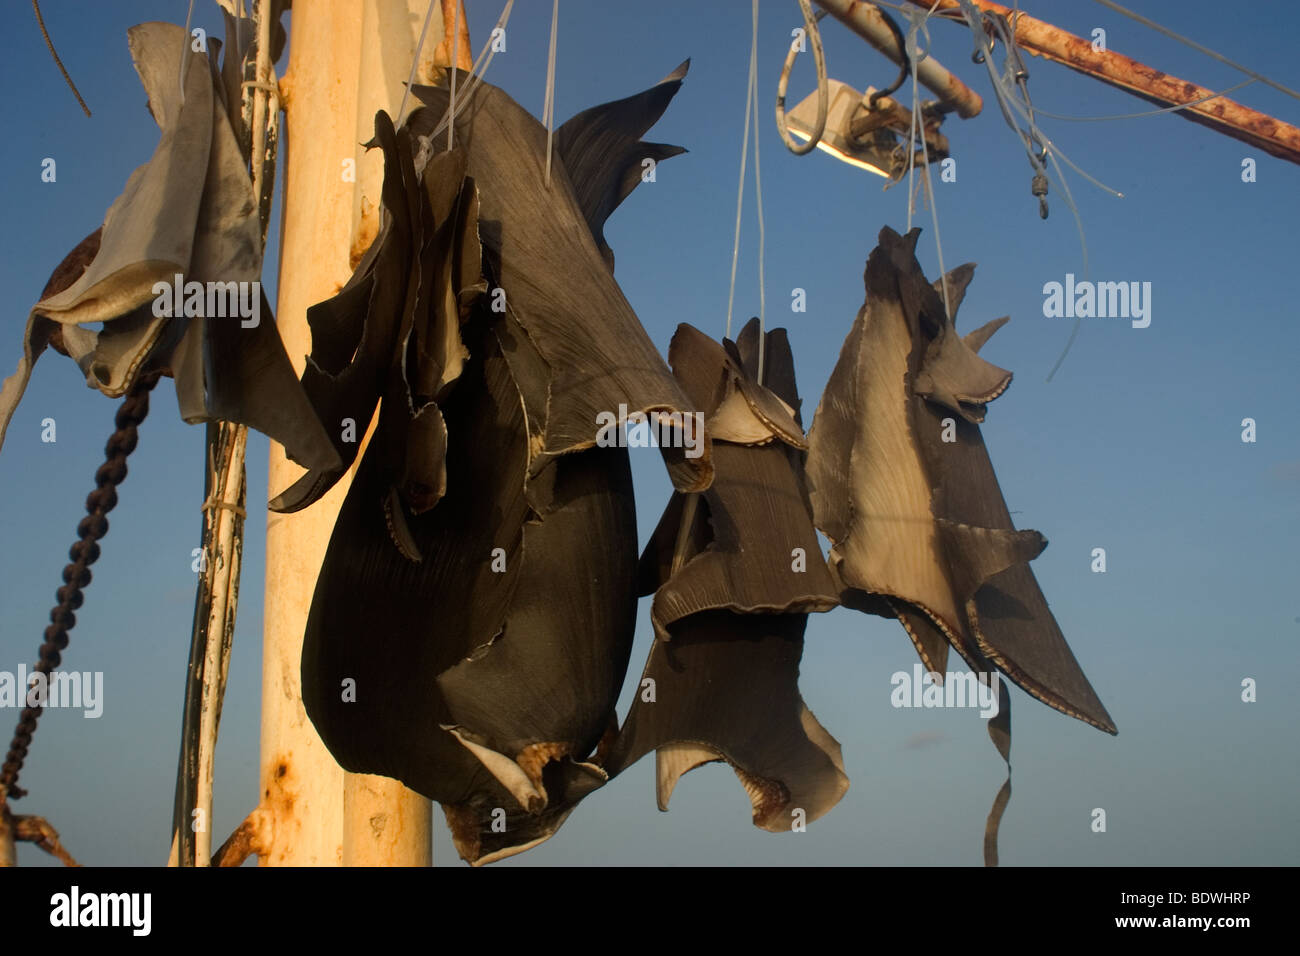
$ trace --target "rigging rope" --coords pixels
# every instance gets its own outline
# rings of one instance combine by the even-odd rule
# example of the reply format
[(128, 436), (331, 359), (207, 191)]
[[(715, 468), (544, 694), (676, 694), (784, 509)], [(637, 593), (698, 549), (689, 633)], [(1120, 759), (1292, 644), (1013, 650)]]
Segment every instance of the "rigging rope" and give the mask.
[(743, 204), (744, 186), (749, 148), (750, 125), (753, 114), (753, 106), (756, 94), (757, 58), (757, 8), (758, 0), (753, 0), (752, 7), (753, 20), (751, 50), (747, 83), (747, 96), (744, 114), (744, 128), (737, 200), (735, 229), (730, 278), (730, 286), (724, 337), (730, 338), (733, 309)]
[[(906, 40), (905, 53), (910, 63), (913, 89), (911, 125), (909, 129), (908, 156), (908, 230), (911, 230), (914, 201), (913, 181), (916, 137), (919, 133), (924, 163), (922, 173), (931, 211), (936, 243), (936, 248), (945, 312), (952, 319), (947, 278), (942, 251), (940, 228), (935, 197), (929, 170), (929, 159), (924, 126), (920, 119), (919, 85), (917, 76), (919, 62), (927, 56), (932, 42), (926, 22), (934, 11), (934, 6), (927, 13), (910, 9), (906, 11), (909, 27)], [(917, 43), (918, 31), (924, 31), (927, 43), (925, 51), (919, 50)]]
[(1098, 3), (1111, 9), (1191, 48), (1249, 76), (1253, 79), (1296, 99), (1300, 99), (1300, 92), (1295, 91), (1229, 59), (1222, 55), (1147, 18), (1125, 8), (1112, 0), (1094, 0)]
[(551, 171), (553, 147), (554, 101), (558, 16), (559, 0), (553, 0), (553, 7), (548, 55), (548, 64), (543, 121), (547, 129), (547, 148), (545, 172), (545, 184), (549, 188)]
[(180, 63), (179, 82), (180, 105), (185, 106), (185, 74), (191, 46), (190, 39), (191, 22), (194, 5), (194, 0), (189, 0), (185, 28), (185, 36), (182, 46), (182, 54)]
[(495, 55), (495, 45), (498, 32), (503, 35), (513, 7), (514, 0), (507, 0), (501, 14), (470, 71), (471, 75), (464, 94), (454, 113), (449, 109), (430, 135), (431, 139), (441, 133), (452, 119), (459, 116), (467, 107), (481, 82)]
[(32, 4), (42, 36), (55, 63), (77, 101), (85, 113), (87, 117), (91, 117), (91, 112), (83, 99), (56, 51), (45, 25), (37, 0), (32, 0)]
[[(761, 385), (764, 375), (765, 350), (765, 230), (759, 149), (760, 143), (760, 129), (757, 69), (757, 26), (758, 0), (754, 0), (753, 26), (754, 38), (752, 60), (755, 68), (751, 78), (754, 131), (755, 198), (759, 236), (758, 274), (759, 288), (759, 334), (757, 372), (756, 381)], [(815, 49), (820, 49), (820, 37), (815, 40)], [(825, 89), (824, 81), (820, 86)]]
[[(457, 0), (454, 5), (452, 34), (447, 40), (450, 81), (449, 109), (454, 116), (456, 109), (456, 89), (458, 68), (459, 34), (459, 15), (462, 4)], [(447, 135), (447, 151), (452, 151), (454, 140), (454, 124), (448, 124)]]
[(1224, 96), (1258, 81), (1251, 77), (1239, 83), (1223, 90), (1186, 103), (1153, 110), (1133, 113), (1090, 117), (1054, 113), (1036, 107), (1035, 112), (1040, 115), (1059, 120), (1075, 122), (1091, 122), (1124, 120), (1151, 117), (1183, 110)]
[(786, 122), (785, 101), (788, 83), (793, 64), (799, 52), (799, 46), (791, 42), (779, 79), (775, 113), (778, 132), (788, 149), (796, 155), (804, 155), (816, 147), (825, 130), (828, 109), (829, 95), (824, 53), (818, 22), (825, 14), (824, 10), (813, 16), (809, 0), (798, 0), (805, 23), (805, 35), (812, 45), (817, 74), (818, 107), (817, 120), (809, 139), (803, 144), (796, 142), (788, 131)]
[[(394, 123), (394, 127), (400, 127), (412, 86), (414, 85), (422, 50), (437, 0), (430, 0), (419, 37), (415, 48), (407, 81)], [(454, 42), (454, 36), (449, 42), (449, 50)], [(451, 61), (454, 67), (454, 55)]]

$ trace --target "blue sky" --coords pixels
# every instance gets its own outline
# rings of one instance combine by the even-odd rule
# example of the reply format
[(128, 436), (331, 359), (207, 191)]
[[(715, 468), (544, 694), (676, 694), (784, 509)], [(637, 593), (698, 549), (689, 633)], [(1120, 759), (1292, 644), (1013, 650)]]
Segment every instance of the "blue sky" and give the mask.
[[(1069, 335), (1071, 319), (1043, 317), (1043, 284), (1084, 273), (1076, 224), (1055, 187), (1048, 221), (1039, 220), (1024, 152), (999, 115), (984, 68), (970, 63), (971, 35), (951, 23), (932, 23), (933, 54), (986, 99), (980, 117), (945, 122), (958, 180), (935, 185), (945, 264), (980, 263), (957, 322), (963, 331), (1005, 313), (1012, 319), (982, 353), (1017, 377), (991, 408), (983, 432), (1017, 525), (1042, 531), (1051, 545), (1032, 566), (1072, 648), (1121, 731), (1114, 739), (1014, 691), (1014, 792), (1001, 829), (1004, 864), (1294, 864), (1300, 861), (1296, 727), (1300, 722), (1300, 612), (1295, 545), (1300, 536), (1300, 430), (1293, 408), (1300, 337), (1293, 303), (1300, 169), (1173, 115), (1088, 124), (1044, 119), (1043, 128), (1080, 167), (1125, 195), (1120, 200), (1069, 175), (1087, 237), (1092, 279), (1151, 282), (1152, 324), (1140, 330), (1119, 319), (1086, 319), (1071, 353), (1051, 383), (1044, 381)], [(656, 811), (649, 758), (583, 803), (552, 841), (505, 864), (979, 864), (985, 814), (1005, 772), (975, 711), (892, 709), (890, 675), (917, 659), (899, 625), (841, 609), (809, 620), (801, 692), (823, 725), (842, 742), (851, 789), (837, 808), (802, 834), (769, 835), (751, 826), (748, 799), (728, 768), (712, 764), (683, 778), (667, 815)], [(204, 430), (181, 423), (168, 382), (157, 389), (64, 665), (106, 674), (103, 717), (47, 711), (22, 777), (32, 794), (14, 808), (47, 816), (82, 863), (150, 865), (165, 862), (194, 588), (190, 549), (199, 546)], [(645, 88), (691, 56), (686, 83), (650, 138), (687, 146), (617, 211), (606, 228), (624, 291), (662, 350), (680, 321), (720, 336), (725, 320), (750, 33), (749, 4), (733, 0), (644, 3), (563, 0), (559, 20), (556, 118)], [(147, 20), (185, 21), (182, 2), (43, 3), (53, 40), (95, 114), (86, 120), (51, 63), (29, 10), (15, 3), (0, 65), (6, 140), (0, 154), (8, 227), (0, 239), (0, 376), (16, 366), (25, 318), (55, 264), (92, 229), (158, 140), (124, 42), (128, 26)], [(807, 421), (863, 297), (862, 267), (881, 226), (907, 227), (906, 191), (816, 152), (799, 158), (783, 149), (770, 116), (777, 76), (798, 6), (764, 0), (760, 20), (759, 74), (768, 325), (789, 327)], [(46, 353), (0, 454), (0, 671), (31, 664), (115, 409), (65, 357)], [(264, 518), (254, 511), (248, 521), (240, 612), (218, 759), (214, 844), (224, 838), (256, 801)], [(1294, 52), (1300, 12), (1287, 3), (1223, 6), (1203, 0), (1131, 0), (1134, 9), (1291, 87), (1300, 87)], [(1093, 3), (1041, 0), (1029, 11), (1081, 36), (1104, 27), (1109, 47), (1214, 90), (1240, 83), (1240, 74)], [(520, 0), (487, 78), (541, 115), (550, 4)], [(1035, 106), (1081, 117), (1140, 112), (1150, 105), (1055, 65), (1028, 59)], [(838, 24), (823, 22), (829, 75), (860, 88), (891, 82), (897, 69)], [(669, 488), (657, 451), (633, 451), (642, 541), (658, 519)], [(735, 304), (740, 319), (758, 310), (753, 192), (747, 198)], [(1283, 120), (1300, 120), (1297, 101), (1256, 83), (1232, 97)], [(267, 440), (253, 435), (249, 452), (249, 508), (266, 499)], [(469, 22), (476, 51), (499, 13), (497, 0), (469, 0)], [(623, 710), (649, 646), (648, 602), (643, 604)], [(938, 274), (928, 209), (917, 208), (922, 265)], [(440, 813), (435, 814), (435, 863), (457, 862)], [(791, 104), (813, 89), (812, 57), (796, 64)], [(195, 24), (216, 29), (216, 4), (199, 0)], [(42, 158), (57, 159), (57, 183), (40, 182)], [(807, 313), (789, 311), (793, 288), (807, 290)], [(1241, 680), (1258, 681), (1258, 702), (1241, 702)], [(39, 440), (43, 418), (57, 419), (57, 442)], [(1090, 571), (1093, 548), (1106, 548), (1107, 573)], [(1257, 160), (1257, 182), (1242, 182), (1242, 159)], [(1257, 421), (1257, 442), (1240, 440), (1245, 417)], [(1096, 807), (1106, 809), (1107, 832), (1089, 828)], [(0, 709), (5, 743), (18, 713)], [(22, 863), (44, 862), (38, 849), (20, 847)]]

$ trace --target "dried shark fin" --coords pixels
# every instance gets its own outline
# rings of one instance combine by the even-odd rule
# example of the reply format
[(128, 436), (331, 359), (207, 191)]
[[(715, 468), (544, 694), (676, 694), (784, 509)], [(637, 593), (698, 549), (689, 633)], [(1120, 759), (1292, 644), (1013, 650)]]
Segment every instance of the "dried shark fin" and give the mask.
[[(340, 764), (352, 770), (390, 775), (443, 804), (459, 851), (474, 864), (524, 850), (555, 832), (579, 800), (604, 783), (614, 709), (626, 669), (635, 621), (635, 516), (627, 451), (598, 445), (598, 413), (627, 405), (642, 411), (679, 413), (690, 406), (648, 340), (603, 260), (562, 156), (556, 155), (549, 190), (541, 183), (545, 130), (499, 91), (485, 85), (472, 95), (458, 132), (465, 165), (433, 139), (424, 182), (431, 218), (445, 205), (444, 182), (427, 179), (433, 169), (460, 168), (479, 187), (485, 261), (439, 263), (428, 256), (430, 235), (423, 208), (411, 209), (401, 316), (395, 322), (396, 362), (381, 373), (385, 390), (379, 425), (346, 498), (321, 572), (304, 642), (303, 681), (306, 711)], [(437, 410), (446, 426), (445, 491), (436, 507), (421, 512), (396, 474), (401, 454), (412, 452), (408, 420)], [(440, 279), (426, 296), (427, 277), (453, 273), (476, 278), (483, 270), (506, 295), (504, 312), (480, 303), (460, 326), (466, 358), (447, 327), (430, 326), (431, 310), (454, 316), (464, 304)], [(396, 135), (420, 139), (432, 129), (443, 90), (416, 90), (426, 103)], [(711, 465), (686, 460), (680, 449), (669, 470), (688, 488), (707, 485)], [(587, 195), (602, 196), (601, 165), (588, 158), (579, 171)], [(337, 364), (351, 357), (345, 345), (325, 342), (322, 356)], [(350, 675), (356, 682), (357, 702), (338, 701), (338, 683)], [(464, 365), (452, 390), (442, 372), (458, 360)], [(383, 633), (382, 642), (359, 642), (357, 633)], [(357, 705), (366, 686), (378, 690), (363, 708)], [(499, 831), (496, 809), (506, 812), (506, 832)], [(407, 164), (400, 142), (396, 164)], [(361, 340), (361, 329), (339, 338)]]
[(610, 270), (614, 272), (614, 256), (603, 235), (604, 223), (612, 212), (642, 181), (646, 170), (664, 159), (687, 152), (683, 147), (644, 142), (640, 139), (661, 117), (680, 87), (690, 65), (689, 58), (653, 87), (635, 95), (588, 109), (574, 116), (555, 131), (554, 148), (564, 163), (574, 185), (576, 198), (598, 247)]
[(522, 560), (506, 573), (519, 577), (500, 631), (488, 645), (438, 676), (437, 683), (459, 727), (471, 731), (483, 745), (510, 760), (540, 789), (542, 763), (529, 764), (528, 755), (581, 760), (595, 748), (610, 721), (626, 671), (635, 624), (635, 550), (626, 546), (634, 537), (631, 472), (625, 450), (597, 449), (558, 461), (555, 494), (558, 506), (542, 519), (525, 523)]
[[(537, 399), (524, 393), (545, 379), (514, 377), (515, 366), (528, 367), (519, 342), (473, 321), (466, 326), (470, 354), (463, 375), (441, 409), (448, 426), (447, 492), (437, 508), (400, 519), (420, 562), (413, 562), (391, 542), (384, 496), (391, 488), (381, 447), (373, 442), (344, 503), (320, 576), (303, 645), (304, 707), (332, 753), (349, 770), (390, 775), (444, 805), (461, 855), (476, 865), (529, 848), (556, 831), (578, 800), (605, 781), (605, 772), (588, 758), (610, 723), (630, 652), (635, 619), (635, 526), (630, 469), (625, 449), (595, 449), (563, 458), (554, 465), (552, 511), (537, 517), (523, 492), (530, 436), (524, 411)], [(340, 680), (356, 680), (357, 702), (339, 701)], [(507, 812), (507, 832), (499, 833), (491, 811), (499, 806)], [(357, 641), (364, 633), (383, 633), (382, 642)], [(510, 341), (516, 364), (507, 361), (502, 340)], [(375, 695), (360, 706), (366, 686)]]
[[(435, 156), (417, 174), (412, 136), (407, 127), (395, 130), (386, 112), (376, 114), (374, 143), (383, 150), (382, 221), (378, 235), (339, 294), (307, 310), (314, 344), (301, 382), (319, 417), (330, 428), (342, 467), (310, 471), (270, 502), (272, 511), (292, 512), (308, 506), (328, 492), (355, 459), (361, 435), (383, 396), (385, 423), (379, 438), (402, 506), (417, 514), (434, 506), (445, 489), (446, 426), (438, 406), (460, 374), (468, 354), (460, 332), (474, 302), (485, 290), (478, 227), (478, 195), (474, 182), (465, 175), (466, 158), (459, 151)], [(405, 520), (397, 508), (389, 513), (394, 526)]]
[[(388, 526), (388, 500), (394, 489), (384, 456), (372, 445), (363, 458), (341, 508), (320, 573), (304, 637), (302, 669), (304, 708), (326, 745), (345, 770), (391, 776), (431, 798), (452, 806), (466, 803), (496, 782), (480, 760), (445, 728), (459, 725), (438, 685), (437, 676), (478, 652), (502, 631), (523, 560), (523, 532), (529, 510), (519, 490), (527, 458), (522, 405), (508, 367), (480, 329), (461, 380), (440, 410), (448, 423), (447, 494), (438, 508), (403, 520), (411, 545), (424, 559), (416, 563), (397, 549)], [(355, 700), (343, 700), (339, 689), (345, 679), (354, 681)]]
[[(823, 396), (811, 433), (808, 472), (817, 524), (834, 542), (830, 558), (833, 573), (845, 588), (844, 603), (880, 613), (880, 597), (899, 616), (927, 668), (944, 671), (944, 640), (979, 670), (990, 661), (1041, 701), (1113, 734), (1114, 725), (1075, 661), (1027, 565), (1047, 543), (1038, 533), (1014, 529), (977, 427), (985, 403), (1004, 391), (1011, 374), (983, 362), (975, 354), (1004, 320), (988, 324), (962, 340), (944, 311), (939, 291), (925, 280), (914, 255), (917, 229), (904, 238), (886, 228), (868, 261), (865, 277), (867, 296)], [(964, 265), (949, 275), (949, 302), (960, 303), (972, 270)]]
[[(260, 229), (247, 171), (207, 54), (192, 54), (185, 76), (183, 104), (174, 68), (191, 39), (176, 25), (146, 22), (127, 31), (132, 57), (162, 134), (151, 160), (134, 172), (106, 215), (97, 246), (72, 283), (42, 296), (29, 317), (23, 361), (0, 393), (0, 441), (37, 357), (48, 341), (77, 361), (91, 386), (114, 398), (127, 392), (145, 370), (163, 370), (175, 376), (182, 417), (189, 423), (222, 419), (257, 427), (285, 445), (290, 458), (312, 467), (338, 462), (332, 446), (301, 392), (263, 299), (244, 294), (257, 281), (261, 268)], [(223, 314), (236, 302), (258, 310), (256, 325), (242, 326), (240, 317)], [(172, 288), (178, 274), (186, 283), (183, 309), (174, 316)], [(100, 332), (87, 327), (102, 321)]]
[(567, 759), (546, 764), (542, 772), (547, 801), (543, 808), (532, 812), (520, 809), (499, 784), (489, 784), (474, 800), (458, 804), (444, 804), (443, 809), (454, 844), (461, 858), (477, 867), (524, 852), (549, 839), (567, 819), (580, 801), (607, 781), (608, 775), (596, 764)]
[[(608, 159), (612, 168), (602, 177), (589, 150), (580, 150), (579, 185), (560, 154), (552, 157), (550, 185), (545, 185), (546, 129), (500, 89), (483, 82), (474, 88), (456, 121), (456, 139), (468, 155), (468, 171), (480, 188), (485, 258), (504, 299), (506, 311), (526, 333), (550, 372), (541, 442), (531, 453), (527, 480), (534, 481), (560, 456), (594, 447), (601, 436), (601, 416), (625, 406), (630, 412), (681, 414), (691, 409), (612, 276), (591, 229), (606, 204), (590, 198), (609, 195), (604, 181), (625, 182), (626, 160), (620, 153)], [(712, 478), (707, 434), (698, 458), (680, 454), (681, 449), (663, 449), (673, 486), (683, 491), (702, 491)], [(411, 90), (426, 107), (413, 113), (408, 124), (416, 136), (428, 135), (448, 110), (449, 90), (415, 85)], [(657, 116), (652, 103), (642, 107), (645, 127)], [(580, 185), (591, 207), (585, 210), (578, 197)], [(435, 153), (446, 148), (438, 136), (431, 143)]]
[(999, 711), (988, 720), (988, 734), (1007, 766), (1007, 778), (996, 795), (987, 818), (984, 842), (984, 858), (986, 867), (998, 866), (998, 838), (1001, 820), (1011, 796), (1011, 769), (1010, 758), (1011, 736), (1011, 711), (1010, 694), (1005, 682), (999, 677)]
[(720, 345), (690, 325), (681, 324), (669, 347), (669, 360), (693, 403), (706, 417), (706, 429), (716, 439), (747, 445), (765, 444), (776, 439), (799, 449), (806, 448), (803, 430), (796, 421), (792, 407), (770, 389), (758, 384), (741, 368), (739, 354)]
[[(833, 580), (823, 564), (802, 479), (802, 434), (788, 412), (781, 412), (799, 435), (797, 443), (772, 432), (766, 445), (751, 445), (722, 440), (714, 443), (715, 478), (685, 528), (685, 497), (676, 492), (641, 559), (641, 587), (656, 588), (652, 609), (655, 638), (642, 680), (653, 680), (655, 703), (635, 700), (612, 751), (609, 769), (614, 774), (652, 750), (657, 752), (658, 803), (664, 809), (680, 775), (704, 763), (722, 759), (731, 765), (751, 798), (755, 825), (776, 832), (789, 830), (796, 819), (813, 820), (830, 810), (848, 788), (838, 744), (816, 721), (798, 693), (797, 680), (807, 612), (828, 610), (838, 603)], [(791, 354), (784, 335), (769, 333), (767, 360), (779, 392), (771, 392), (745, 374), (743, 353), (730, 342), (722, 346), (685, 324), (675, 334), (669, 357), (685, 391), (705, 413), (715, 412), (727, 395), (747, 392), (759, 406), (771, 406), (764, 393), (782, 409), (798, 407)], [(748, 347), (757, 335), (757, 320), (742, 335)]]
[[(988, 574), (967, 570), (985, 558), (976, 550), (976, 541), (948, 537), (945, 544), (954, 575), (966, 574), (981, 581), (965, 602), (967, 637), (978, 651), (1034, 697), (1067, 714), (1112, 734), (1117, 732), (1113, 721), (1080, 668), (1047, 604), (1026, 559), (1009, 563), (1006, 567)], [(998, 532), (1028, 536), (1035, 532), (1016, 532), (977, 425), (961, 420), (955, 421), (956, 442), (941, 441), (943, 412), (929, 403), (917, 402), (921, 451), (936, 482), (935, 512), (942, 524), (957, 521)], [(1032, 538), (1024, 538), (1027, 552), (1037, 553), (1047, 543), (1040, 537), (1036, 552)]]
[(384, 175), (381, 190), (382, 223), (376, 238), (339, 294), (309, 308), (306, 317), (312, 333), (312, 349), (302, 376), (302, 385), (319, 418), (330, 432), (341, 463), (333, 468), (310, 470), (268, 504), (272, 512), (295, 512), (313, 503), (330, 490), (355, 460), (362, 433), (370, 422), (383, 390), (385, 376), (393, 362), (396, 339), (405, 301), (414, 229), (407, 196), (414, 184), (404, 176), (399, 136), (386, 112), (376, 113), (374, 141), (384, 153)]
[(655, 641), (642, 678), (655, 680), (656, 703), (642, 704), (639, 697), (627, 717), (609, 767), (612, 776), (653, 750), (657, 751), (657, 803), (664, 810), (680, 776), (703, 763), (722, 760), (731, 765), (751, 799), (754, 825), (772, 832), (789, 832), (795, 820), (813, 821), (828, 812), (849, 788), (839, 745), (819, 724), (800, 696), (796, 685), (806, 619), (804, 614), (739, 614), (720, 610), (701, 612), (679, 623), (672, 642)]

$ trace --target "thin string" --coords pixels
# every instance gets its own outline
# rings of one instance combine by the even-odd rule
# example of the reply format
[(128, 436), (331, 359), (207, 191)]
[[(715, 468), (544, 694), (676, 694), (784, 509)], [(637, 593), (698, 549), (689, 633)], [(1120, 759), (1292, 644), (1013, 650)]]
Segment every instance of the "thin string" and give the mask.
[[(929, 167), (930, 162), (924, 127), (920, 120), (918, 69), (919, 62), (927, 56), (932, 42), (926, 22), (939, 4), (937, 0), (934, 6), (923, 14), (918, 10), (908, 10), (906, 14), (909, 21), (906, 52), (911, 66), (913, 91), (912, 104), (912, 118), (908, 148), (909, 181), (908, 194), (908, 231), (911, 229), (914, 200), (913, 183), (915, 160), (915, 143), (918, 133), (922, 149), (923, 165), (922, 173), (924, 186), (931, 212), (945, 313), (951, 321), (953, 317), (950, 301), (947, 275), (942, 251), (941, 236), (935, 193), (932, 186)], [(925, 32), (926, 48), (923, 52), (918, 47), (918, 31)]]
[(1300, 99), (1300, 93), (1276, 82), (1244, 66), (1240, 65), (1220, 54), (1149, 19), (1127, 9), (1112, 0), (1094, 0), (1098, 3), (1165, 35), (1247, 75), (1253, 79), (1296, 99)]
[(753, 107), (754, 134), (755, 196), (759, 237), (758, 273), (759, 291), (759, 334), (757, 376), (756, 381), (761, 385), (764, 374), (765, 344), (765, 234), (759, 148), (761, 125), (759, 119), (759, 105), (757, 71), (757, 48), (758, 0), (753, 1), (753, 48), (752, 58), (755, 68), (751, 73), (751, 91), (749, 97)]
[(57, 53), (50, 37), (42, 16), (37, 0), (32, 0), (32, 4), (39, 28), (48, 50), (56, 65), (87, 117), (91, 117), (91, 112)]
[(415, 50), (405, 89), (397, 113), (397, 121), (394, 126), (400, 126), (411, 89), (415, 81), (421, 54), (431, 20), (436, 0), (430, 0), (419, 38)]
[(554, 101), (558, 21), (558, 10), (559, 0), (553, 0), (553, 8), (548, 56), (548, 68), (546, 86), (544, 113), (544, 122), (547, 128), (547, 149), (545, 173), (545, 183), (548, 188), (550, 184), (553, 145)]
[[(1061, 191), (1074, 219), (1081, 244), (1083, 273), (1085, 278), (1090, 274), (1086, 236), (1081, 217), (1058, 158), (1096, 186), (1119, 197), (1123, 194), (1101, 183), (1074, 164), (1055, 143), (1038, 129), (1021, 98), (1015, 92), (1013, 53), (1016, 49), (1014, 37), (1006, 34), (995, 19), (995, 27), (1008, 51), (1004, 59), (1004, 71), (998, 72), (993, 65), (991, 42), (983, 29), (983, 14), (970, 0), (958, 0), (968, 26), (972, 31), (979, 62), (983, 62), (988, 72), (1004, 119), (1021, 140), (1035, 173), (1056, 184)], [(1050, 382), (1066, 358), (1080, 330), (1081, 322), (1077, 318), (1067, 342), (1046, 380)], [(1056, 176), (1049, 178), (1043, 159), (1049, 161)], [(1016, 119), (1016, 114), (1029, 125), (1029, 131), (1022, 130)]]
[[(454, 116), (456, 109), (456, 95), (459, 24), (460, 0), (456, 0), (454, 5), (452, 34), (448, 41), (450, 77), (450, 93), (449, 108)], [(448, 124), (447, 133), (447, 151), (451, 151), (453, 147), (454, 129), (454, 123)]]
[(731, 330), (743, 204), (744, 187), (749, 145), (750, 124), (754, 114), (757, 80), (757, 24), (758, 0), (752, 0), (752, 13), (753, 21), (749, 69), (747, 83), (747, 95), (738, 190), (735, 229), (730, 279), (730, 286), (725, 331), (725, 338), (731, 338)]
[(180, 65), (179, 81), (180, 105), (185, 106), (185, 75), (191, 46), (190, 35), (191, 23), (194, 6), (194, 0), (189, 0), (185, 28), (185, 36), (182, 47), (182, 55)]
[(430, 136), (431, 139), (439, 134), (449, 123), (466, 109), (489, 67), (495, 54), (494, 44), (497, 31), (505, 31), (513, 6), (514, 0), (507, 0), (500, 16), (483, 47), (471, 70), (470, 79), (460, 103), (454, 113), (449, 108)]
[(1159, 109), (1133, 113), (1091, 117), (1066, 115), (1050, 112), (1035, 106), (1034, 111), (1040, 115), (1059, 120), (1075, 122), (1095, 122), (1124, 120), (1151, 117), (1184, 110), (1224, 96), (1257, 82), (1254, 78), (1249, 78), (1238, 84), (1189, 102)]

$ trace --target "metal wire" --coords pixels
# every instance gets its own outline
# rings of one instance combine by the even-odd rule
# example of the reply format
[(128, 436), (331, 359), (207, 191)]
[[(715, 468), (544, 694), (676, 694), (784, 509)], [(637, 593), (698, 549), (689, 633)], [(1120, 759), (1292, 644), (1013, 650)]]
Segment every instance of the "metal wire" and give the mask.
[(798, 0), (804, 19), (806, 36), (811, 41), (817, 73), (818, 101), (817, 120), (809, 140), (802, 144), (795, 141), (788, 131), (786, 122), (785, 99), (791, 70), (799, 51), (797, 46), (792, 43), (786, 57), (779, 80), (775, 111), (777, 127), (782, 140), (790, 151), (797, 155), (803, 155), (815, 148), (824, 132), (828, 109), (829, 95), (824, 53), (818, 23), (826, 11), (821, 11), (814, 17), (809, 0)]
[(37, 0), (32, 0), (32, 4), (41, 34), (56, 65), (87, 117), (91, 117), (91, 112), (78, 90), (57, 53), (46, 28)]

